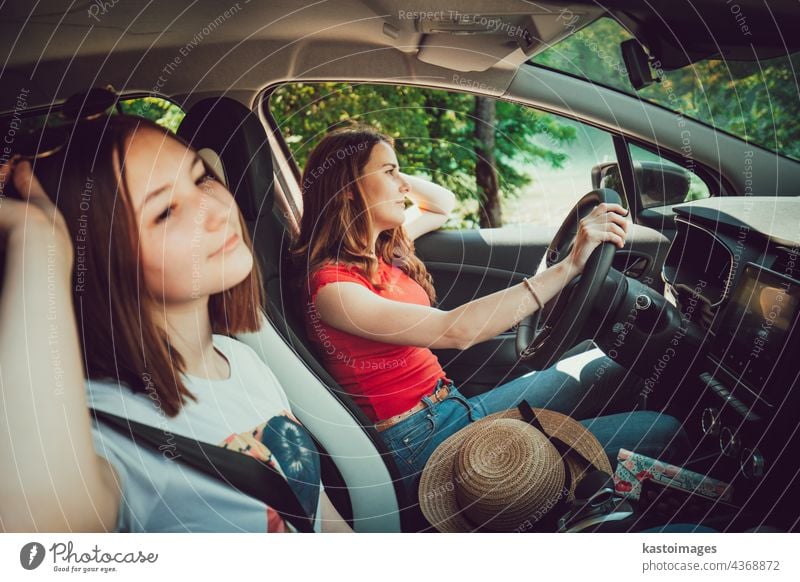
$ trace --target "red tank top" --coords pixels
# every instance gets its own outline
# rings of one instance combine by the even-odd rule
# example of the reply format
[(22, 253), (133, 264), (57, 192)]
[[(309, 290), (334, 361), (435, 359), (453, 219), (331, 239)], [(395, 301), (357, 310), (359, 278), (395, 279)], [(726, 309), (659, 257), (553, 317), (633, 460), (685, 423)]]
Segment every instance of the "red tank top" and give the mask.
[(379, 259), (378, 281), (385, 288), (377, 290), (359, 268), (335, 264), (327, 264), (311, 275), (304, 312), (307, 336), (316, 346), (328, 371), (350, 395), (371, 421), (376, 422), (407, 411), (419, 403), (423, 396), (431, 393), (438, 380), (447, 377), (436, 356), (427, 348), (390, 344), (363, 338), (334, 328), (322, 322), (316, 309), (316, 295), (324, 285), (337, 282), (353, 282), (366, 287), (378, 295), (392, 300), (430, 306), (429, 298), (422, 287), (397, 267), (391, 266)]

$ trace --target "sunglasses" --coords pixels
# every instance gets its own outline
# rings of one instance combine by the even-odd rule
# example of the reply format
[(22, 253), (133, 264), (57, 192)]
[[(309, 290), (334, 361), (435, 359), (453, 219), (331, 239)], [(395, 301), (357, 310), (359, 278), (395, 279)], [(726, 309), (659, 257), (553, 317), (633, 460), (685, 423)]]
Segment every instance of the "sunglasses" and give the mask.
[(66, 100), (55, 118), (57, 123), (53, 125), (47, 125), (18, 136), (15, 141), (13, 149), (15, 154), (22, 159), (30, 161), (50, 156), (60, 151), (69, 139), (71, 128), (82, 121), (94, 120), (111, 114), (112, 110), (118, 106), (118, 96), (110, 85), (105, 88), (94, 88), (87, 91), (73, 95)]

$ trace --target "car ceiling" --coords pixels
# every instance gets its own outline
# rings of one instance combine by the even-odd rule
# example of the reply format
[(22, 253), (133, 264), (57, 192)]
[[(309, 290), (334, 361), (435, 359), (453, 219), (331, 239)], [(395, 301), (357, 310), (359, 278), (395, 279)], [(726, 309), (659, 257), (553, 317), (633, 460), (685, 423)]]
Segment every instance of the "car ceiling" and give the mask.
[[(800, 42), (800, 37), (784, 33), (798, 22), (796, 1), (770, 0), (769, 8), (755, 0), (734, 0), (751, 25), (751, 36), (745, 37), (728, 4), (713, 0), (671, 0), (584, 2), (546, 1), (406, 0), (397, 3), (386, 0), (196, 0), (187, 4), (138, 0), (83, 0), (70, 2), (43, 0), (36, 3), (6, 2), (0, 6), (0, 43), (4, 59), (0, 111), (13, 110), (18, 92), (25, 88), (28, 106), (45, 105), (91, 86), (113, 84), (118, 90), (160, 93), (171, 96), (223, 92), (254, 96), (267, 85), (287, 79), (402, 80), (406, 82), (459, 86), (458, 73), (469, 73), (468, 85), (500, 95), (510, 83), (518, 66), (532, 55), (609, 11), (639, 36), (667, 68), (716, 53), (735, 54), (740, 58), (785, 53)], [(502, 23), (501, 32), (480, 29), (489, 17)], [(566, 14), (577, 17), (566, 26)], [(525, 35), (508, 33), (523, 28)]]
[[(43, 105), (90, 86), (111, 83), (119, 90), (157, 92), (172, 96), (189, 93), (231, 91), (256, 91), (267, 85), (287, 78), (406, 79), (443, 77), (443, 72), (414, 58), (423, 35), (417, 31), (417, 21), (405, 15), (431, 11), (430, 2), (409, 1), (400, 8), (388, 1), (334, 0), (273, 0), (266, 2), (243, 0), (196, 0), (190, 3), (157, 3), (140, 0), (104, 0), (80, 0), (64, 12), (64, 2), (44, 0), (32, 6), (24, 2), (4, 3), (0, 9), (0, 41), (4, 58), (2, 109), (8, 111), (19, 89), (28, 89), (28, 104)], [(492, 13), (530, 10), (530, 4), (518, 1), (490, 2)], [(438, 2), (436, 11), (470, 11), (486, 2)], [(495, 79), (489, 84), (499, 90), (511, 80), (507, 71), (505, 79)], [(158, 84), (160, 72), (167, 82)], [(179, 66), (169, 67), (179, 58)]]

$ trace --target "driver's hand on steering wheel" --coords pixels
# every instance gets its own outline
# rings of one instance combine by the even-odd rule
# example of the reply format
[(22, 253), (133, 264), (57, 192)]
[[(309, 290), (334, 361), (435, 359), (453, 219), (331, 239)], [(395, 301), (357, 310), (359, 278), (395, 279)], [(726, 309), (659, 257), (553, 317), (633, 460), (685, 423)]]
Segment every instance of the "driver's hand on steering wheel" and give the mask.
[(628, 211), (619, 204), (600, 203), (587, 216), (580, 220), (572, 249), (566, 260), (572, 263), (576, 272), (582, 272), (588, 260), (595, 248), (604, 242), (611, 242), (620, 248), (624, 247), (626, 237), (628, 233), (629, 223), (627, 219)]

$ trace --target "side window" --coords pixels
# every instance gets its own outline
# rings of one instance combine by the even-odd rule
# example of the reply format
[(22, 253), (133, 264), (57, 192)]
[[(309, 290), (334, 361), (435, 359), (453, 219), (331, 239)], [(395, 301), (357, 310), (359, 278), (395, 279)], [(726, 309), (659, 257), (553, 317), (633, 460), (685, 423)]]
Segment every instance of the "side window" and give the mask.
[(710, 197), (711, 193), (706, 183), (696, 174), (689, 169), (635, 145), (631, 145), (629, 149), (642, 202), (642, 209), (676, 204)]
[[(533, 136), (533, 142), (542, 156), (522, 156), (517, 162), (519, 169), (529, 180), (516, 196), (508, 197), (504, 206), (504, 214), (507, 218), (507, 223), (522, 223), (558, 227), (579, 199), (593, 189), (593, 174), (597, 173), (597, 168), (617, 164), (612, 136), (607, 132), (577, 121), (549, 113), (532, 110), (531, 114), (542, 124), (548, 127), (558, 128), (562, 139), (555, 140), (548, 132)], [(619, 192), (625, 206), (623, 189), (612, 184), (604, 185)], [(520, 108), (524, 106), (512, 105)]]
[(355, 123), (366, 123), (393, 137), (402, 170), (445, 186), (456, 194), (458, 205), (445, 228), (486, 228), (518, 223), (558, 226), (575, 202), (592, 188), (592, 170), (598, 164), (615, 162), (613, 142), (609, 134), (587, 125), (521, 105), (466, 93), (395, 85), (328, 83), (289, 83), (276, 88), (265, 105), (275, 122), (294, 162), (301, 173), (311, 150), (328, 131)]

